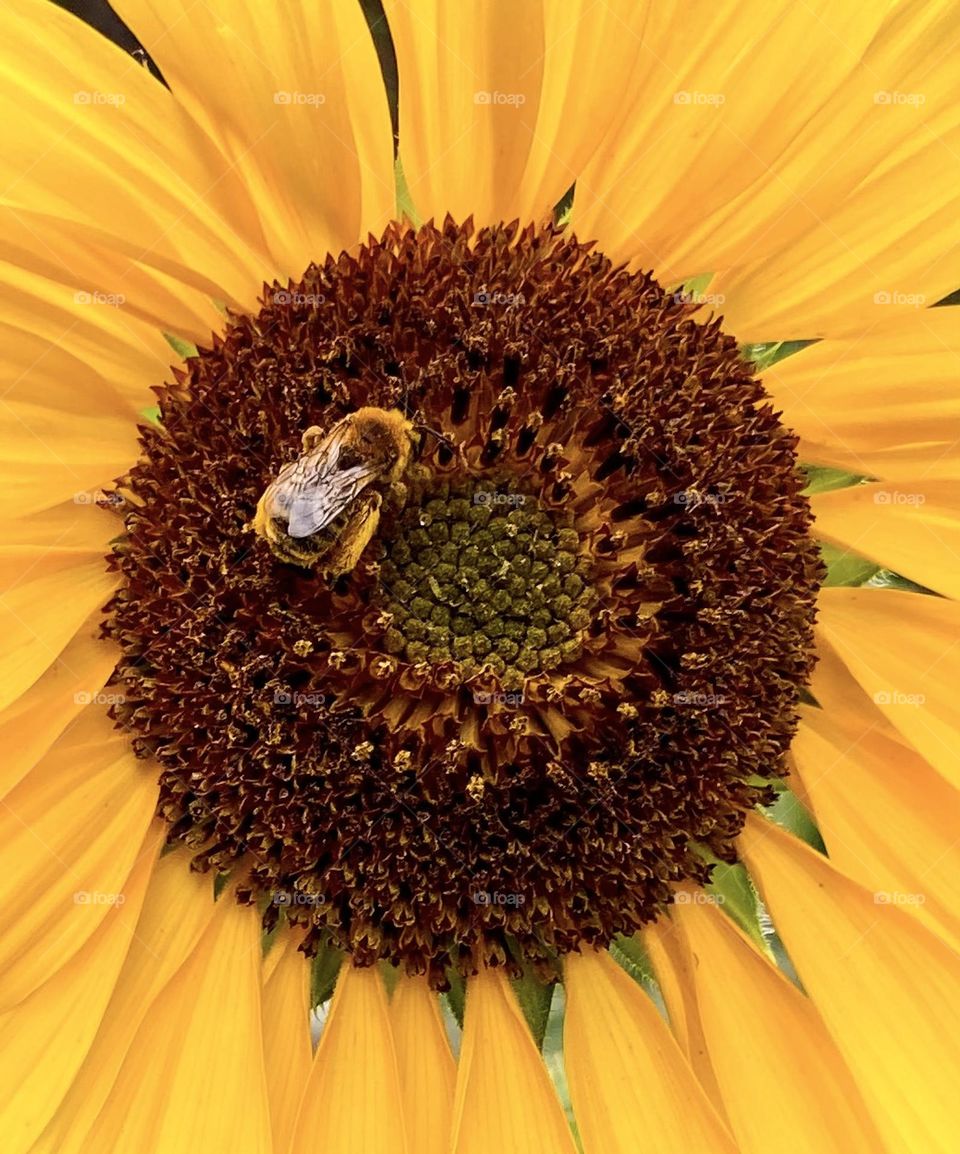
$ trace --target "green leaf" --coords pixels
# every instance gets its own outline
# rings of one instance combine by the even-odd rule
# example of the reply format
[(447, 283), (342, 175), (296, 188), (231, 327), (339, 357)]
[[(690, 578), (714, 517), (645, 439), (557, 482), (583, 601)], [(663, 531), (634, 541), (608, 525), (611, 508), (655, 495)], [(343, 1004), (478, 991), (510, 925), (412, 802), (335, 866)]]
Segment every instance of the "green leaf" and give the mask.
[(328, 945), (321, 947), (317, 954), (313, 957), (311, 964), (311, 1006), (315, 1007), (328, 1000), (332, 995), (343, 958), (342, 952)]
[(160, 410), (158, 405), (154, 405), (141, 410), (139, 415), (149, 422), (158, 426), (163, 425), (160, 416)]
[(196, 345), (173, 334), (164, 332), (164, 337), (168, 343), (179, 356), (184, 360), (190, 357), (195, 357), (199, 355)]
[(859, 586), (864, 584), (880, 571), (880, 566), (870, 560), (848, 550), (839, 548), (826, 541), (820, 540), (821, 555), (827, 567), (827, 576), (823, 582), (824, 586)]
[(549, 1016), (556, 983), (545, 983), (528, 969), (521, 979), (511, 981), (512, 988), (525, 1017), (538, 1048), (542, 1046)]

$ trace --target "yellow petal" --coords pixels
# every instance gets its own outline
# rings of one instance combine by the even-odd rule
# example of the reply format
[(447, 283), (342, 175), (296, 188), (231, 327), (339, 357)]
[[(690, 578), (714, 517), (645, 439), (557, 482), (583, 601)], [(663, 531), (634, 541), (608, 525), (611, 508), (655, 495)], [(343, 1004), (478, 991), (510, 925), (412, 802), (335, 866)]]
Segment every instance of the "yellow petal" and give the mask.
[(452, 1154), (486, 1154), (494, 1150), (508, 1150), (513, 1154), (575, 1154), (572, 1136), (545, 1067), (507, 980), (499, 969), (484, 968), (478, 975), (468, 980), (465, 1016), (454, 1108)]
[(7, 920), (0, 948), (0, 1006), (6, 1008), (22, 1000), (69, 960), (98, 929), (137, 863), (137, 858), (155, 810), (158, 788), (155, 777), (133, 754), (126, 735), (116, 732), (101, 706), (90, 706), (69, 732), (5, 799), (0, 811), (0, 900)]
[(390, 1005), (390, 1016), (396, 1048), (409, 1148), (417, 1154), (448, 1154), (456, 1077), (456, 1067), (440, 1014), (437, 995), (431, 991), (425, 979), (401, 976), (397, 982)]
[(951, 1154), (956, 1148), (956, 1071), (960, 1062), (960, 957), (895, 904), (877, 904), (872, 894), (842, 874), (827, 859), (763, 818), (750, 817), (740, 840), (741, 851), (760, 889), (801, 979), (845, 1061), (891, 1154)]
[(308, 262), (363, 241), (370, 230), (378, 235), (395, 211), (392, 133), (386, 95), (372, 39), (358, 3), (313, 4), (307, 0), (289, 0), (281, 8), (254, 0), (239, 0), (229, 5), (196, 5), (187, 0), (118, 0), (116, 8), (154, 58), (177, 97), (217, 142), (253, 194), (270, 251), (285, 273), (299, 278)]
[(398, 1070), (385, 993), (377, 968), (359, 969), (346, 964), (341, 967), (334, 996), (296, 1122), (291, 1154), (313, 1154), (317, 1151), (375, 1151), (379, 1154), (406, 1154), (408, 1149), (405, 1137)]
[[(527, 163), (540, 106), (546, 48), (543, 5), (538, 1), (517, 6), (506, 0), (452, 7), (440, 0), (387, 0), (385, 8), (398, 58), (400, 117), (400, 153), (412, 200), (420, 217), (441, 220), (448, 211), (459, 222), (472, 214), (479, 225), (514, 219), (518, 206), (516, 197)], [(567, 172), (554, 194), (558, 200), (574, 178)]]
[(662, 1019), (644, 991), (603, 951), (591, 951), (582, 955), (568, 954), (565, 967), (567, 1001), (564, 1031), (564, 1058), (576, 1118), (585, 1154), (632, 1154), (641, 1149), (651, 1154), (735, 1154), (736, 1148)]
[(105, 684), (115, 668), (118, 652), (114, 645), (99, 637), (103, 616), (99, 607), (82, 624), (55, 661), (27, 691), (0, 713), (0, 746), (5, 752), (0, 768), (0, 798), (14, 788), (95, 697), (105, 704), (110, 695), (101, 696)]
[(26, 1154), (58, 1106), (90, 1048), (129, 947), (159, 844), (156, 828), (149, 833), (134, 869), (123, 888), (123, 901), (112, 904), (96, 931), (70, 962), (18, 1006), (0, 1015), (0, 1115), (4, 1121), (3, 1138), (4, 1154)]
[[(807, 338), (881, 327), (897, 315), (933, 303), (956, 286), (959, 271), (944, 254), (941, 237), (957, 214), (960, 126), (956, 113), (960, 79), (947, 52), (936, 49), (956, 38), (956, 12), (950, 4), (896, 5), (880, 26), (858, 66), (807, 123), (765, 181), (758, 182), (742, 209), (753, 212), (754, 230), (729, 239), (739, 247), (728, 274), (709, 287), (725, 296), (722, 308), (729, 326), (743, 340)], [(772, 205), (780, 210), (776, 219), (766, 220)]]
[(820, 630), (891, 723), (954, 785), (960, 785), (957, 739), (960, 717), (955, 688), (960, 678), (960, 605), (942, 599), (894, 590), (833, 588), (820, 591), (819, 606)]
[(721, 1120), (729, 1127), (724, 1101), (711, 1063), (695, 993), (693, 977), (698, 961), (693, 955), (685, 938), (676, 933), (668, 918), (661, 918), (643, 929), (642, 939), (654, 971), (668, 1013), (671, 1030), (695, 1075)]
[(264, 1056), (275, 1151), (288, 1151), (291, 1142), (299, 1106), (310, 1072), (313, 1055), (310, 1032), (310, 964), (299, 948), (302, 934), (285, 929), (280, 931), (268, 957), (272, 959), (271, 971), (264, 983), (262, 1007), (263, 1019)]
[(13, 550), (0, 559), (0, 632), (4, 638), (4, 649), (0, 661), (0, 708), (5, 708), (32, 685), (52, 665), (97, 607), (105, 604), (117, 583), (116, 575), (107, 573), (102, 558), (62, 548), (31, 559), (32, 565), (28, 568), (22, 553)]
[(873, 709), (860, 717), (849, 711), (803, 707), (792, 751), (820, 831), (834, 865), (877, 895), (898, 903), (934, 931), (947, 935), (954, 946), (960, 946), (960, 915), (956, 899), (956, 881), (960, 874), (960, 795), (916, 752), (903, 746), (890, 724)]
[(4, 320), (11, 326), (30, 333), (75, 356), (111, 382), (117, 393), (130, 399), (136, 412), (155, 402), (148, 386), (166, 380), (173, 353), (162, 332), (174, 333), (201, 343), (209, 343), (211, 328), (222, 328), (222, 317), (207, 297), (125, 256), (112, 252), (71, 228), (18, 209), (0, 208), (0, 246), (4, 254), (0, 277), (4, 298)]
[(817, 535), (842, 549), (849, 549), (946, 596), (960, 598), (960, 568), (955, 561), (960, 554), (960, 485), (955, 481), (932, 481), (916, 478), (892, 483), (863, 484), (819, 494), (812, 499)]
[(801, 436), (801, 458), (886, 480), (921, 478), (931, 481), (960, 476), (960, 399), (956, 387), (956, 360), (960, 353), (960, 309), (948, 308), (910, 310), (906, 316), (893, 317), (863, 333), (820, 341), (764, 371), (764, 382), (788, 425)]
[[(679, 34), (675, 7), (656, 3), (636, 6), (643, 21), (639, 60), (622, 91), (620, 119), (577, 180), (572, 222), (579, 236), (594, 238), (613, 259), (635, 259), (667, 285), (729, 265), (754, 243), (762, 243), (784, 215), (798, 212), (789, 188), (770, 171), (790, 152), (805, 126), (855, 66), (890, 4), (883, 2), (866, 6), (832, 4), (827, 0), (786, 9), (754, 0), (721, 6), (706, 0), (687, 0), (682, 13), (690, 34)], [(844, 158), (832, 155), (834, 166)]]
[[(87, 365), (41, 338), (1, 325), (0, 379), (4, 393), (0, 406), (0, 444), (3, 448), (1, 473), (3, 494), (0, 516), (11, 519), (73, 499), (90, 507), (93, 492), (127, 470), (139, 454), (136, 427), (131, 410), (112, 387)], [(76, 508), (74, 514), (100, 515), (100, 510)]]
[[(521, 221), (544, 219), (581, 172), (598, 147), (608, 126), (612, 128), (624, 113), (624, 92), (636, 68), (648, 5), (636, 0), (611, 0), (599, 6), (589, 0), (570, 0), (563, 4), (543, 3), (544, 56), (541, 94), (529, 144), (529, 152), (519, 187), (504, 189), (503, 215), (507, 220), (519, 217)], [(518, 110), (526, 114), (526, 104)]]
[[(4, 127), (4, 147), (0, 152), (0, 175), (6, 203), (37, 218), (74, 224), (105, 247), (177, 276), (201, 290), (239, 305), (251, 304), (270, 269), (269, 257), (259, 243), (259, 223), (235, 164), (218, 150), (171, 93), (116, 46), (75, 17), (40, 0), (11, 0), (0, 13), (0, 43), (4, 44), (0, 120)], [(35, 35), (40, 21), (44, 35)]]
[(90, 1154), (89, 1131), (112, 1088), (132, 1042), (145, 1019), (152, 1015), (155, 999), (192, 954), (215, 912), (211, 878), (190, 871), (190, 852), (180, 847), (160, 857), (154, 868), (129, 950), (91, 1049), (58, 1109), (30, 1154)]
[(777, 1134), (777, 1154), (876, 1154), (882, 1147), (857, 1090), (812, 1003), (740, 933), (731, 920), (713, 905), (693, 901), (673, 907), (671, 917), (676, 933), (684, 938), (697, 962), (690, 974), (711, 1060), (740, 1154), (769, 1154), (771, 1135)]
[(217, 903), (213, 918), (193, 953), (163, 989), (134, 1037), (110, 1094), (89, 1135), (87, 1149), (103, 1154), (181, 1154), (185, 1151), (240, 1151), (251, 1154), (273, 1154), (264, 1065), (260, 989), (260, 919), (255, 907), (239, 905), (228, 890)]

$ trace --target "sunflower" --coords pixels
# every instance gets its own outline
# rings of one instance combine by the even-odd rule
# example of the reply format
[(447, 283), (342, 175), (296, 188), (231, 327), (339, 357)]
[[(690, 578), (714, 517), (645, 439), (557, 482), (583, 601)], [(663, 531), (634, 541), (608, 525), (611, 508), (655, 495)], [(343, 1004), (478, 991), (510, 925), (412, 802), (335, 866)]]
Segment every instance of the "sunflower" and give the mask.
[[(960, 314), (948, 304), (960, 281), (953, 230), (960, 196), (956, 6), (922, 2), (843, 5), (596, 3), (299, 3), (118, 1), (148, 68), (47, 0), (10, 0), (3, 6), (3, 618), (0, 1014), (0, 1113), (5, 1154), (302, 1154), (315, 1150), (392, 1154), (771, 1154), (947, 1154), (956, 1147), (958, 877), (956, 724)], [(304, 547), (256, 518), (264, 489), (315, 444), (364, 485)], [(410, 439), (374, 452), (360, 434), (359, 412)], [(349, 563), (336, 572), (310, 562), (349, 536)]]

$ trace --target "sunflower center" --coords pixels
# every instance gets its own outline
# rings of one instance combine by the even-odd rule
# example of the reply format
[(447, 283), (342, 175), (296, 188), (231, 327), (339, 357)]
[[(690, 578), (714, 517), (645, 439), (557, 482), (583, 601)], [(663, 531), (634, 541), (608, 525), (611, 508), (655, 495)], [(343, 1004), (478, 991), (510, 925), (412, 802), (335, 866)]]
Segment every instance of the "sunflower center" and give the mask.
[(449, 664), (451, 682), (471, 679), (483, 668), (498, 678), (505, 692), (519, 693), (527, 677), (577, 659), (582, 652), (580, 633), (589, 623), (598, 595), (589, 583), (590, 560), (580, 554), (580, 537), (568, 518), (543, 508), (513, 480), (479, 479), (463, 476), (447, 481), (421, 483), (394, 525), (385, 527), (378, 577), (386, 627), (383, 643), (385, 652), (409, 663)]
[[(162, 427), (143, 430), (143, 458), (120, 483), (125, 523), (111, 560), (125, 581), (108, 608), (106, 629), (123, 651), (115, 676), (124, 691), (115, 715), (160, 781), (160, 813), (201, 869), (244, 872), (243, 896), (260, 903), (267, 928), (283, 917), (307, 928), (306, 949), (330, 942), (364, 965), (386, 958), (443, 986), (452, 967), (465, 974), (484, 962), (552, 968), (557, 954), (634, 931), (661, 912), (679, 880), (706, 881), (710, 854), (731, 862), (746, 810), (770, 798), (795, 726), (795, 703), (810, 671), (813, 610), (820, 569), (792, 435), (783, 429), (732, 338), (646, 274), (628, 272), (558, 230), (447, 224), (413, 231), (396, 225), (356, 253), (309, 268), (299, 283), (267, 289), (258, 316), (238, 315), (160, 396)], [(306, 429), (327, 437), (362, 408), (408, 421), (418, 439), (407, 464), (375, 475), (327, 528), (298, 543), (281, 516), (254, 533), (263, 492), (299, 454)], [(333, 472), (367, 461), (371, 449), (352, 445)]]

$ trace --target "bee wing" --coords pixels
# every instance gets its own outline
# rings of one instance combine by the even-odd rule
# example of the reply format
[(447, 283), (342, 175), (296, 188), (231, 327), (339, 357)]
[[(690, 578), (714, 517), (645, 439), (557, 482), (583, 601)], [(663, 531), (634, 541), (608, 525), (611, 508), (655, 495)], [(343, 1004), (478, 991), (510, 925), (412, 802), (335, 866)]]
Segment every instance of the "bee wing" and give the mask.
[(369, 465), (356, 465), (345, 470), (333, 472), (326, 478), (302, 484), (290, 499), (287, 533), (292, 537), (298, 538), (308, 536), (324, 528), (336, 518), (377, 474), (377, 469)]
[(342, 469), (337, 465), (347, 429), (342, 421), (312, 450), (284, 467), (270, 487), (268, 503), (270, 515), (287, 521), (286, 531), (291, 537), (302, 538), (317, 532), (332, 522), (343, 510), (377, 475), (378, 470), (374, 464), (361, 463)]

